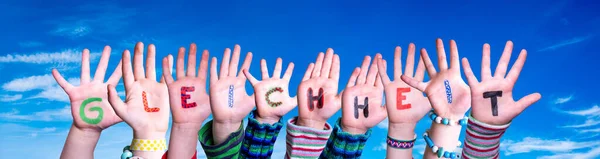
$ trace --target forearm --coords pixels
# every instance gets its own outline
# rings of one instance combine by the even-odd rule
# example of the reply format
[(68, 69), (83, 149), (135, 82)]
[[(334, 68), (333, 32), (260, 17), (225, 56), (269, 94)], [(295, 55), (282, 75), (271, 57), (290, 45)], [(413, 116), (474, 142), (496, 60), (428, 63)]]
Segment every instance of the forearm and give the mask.
[(71, 159), (90, 158), (94, 158), (93, 156), (94, 150), (96, 146), (100, 136), (101, 131), (95, 130), (83, 130), (79, 129), (72, 125), (71, 127), (61, 154), (61, 159)]
[(168, 158), (191, 158), (195, 154), (197, 143), (198, 138), (197, 134), (200, 129), (201, 124), (197, 123), (191, 123), (181, 124), (173, 123), (171, 133), (169, 144), (169, 149)]
[(274, 144), (281, 129), (283, 124), (280, 120), (273, 123), (269, 120), (265, 120), (261, 118), (256, 117), (256, 112), (253, 112), (248, 119), (248, 124), (246, 127), (243, 144), (241, 150), (241, 155), (245, 158), (268, 158), (272, 155), (273, 149)]
[[(415, 130), (416, 124), (414, 123), (399, 123), (397, 124), (393, 123), (389, 123), (388, 130), (388, 137), (398, 140), (402, 140), (406, 141), (415, 139)], [(388, 140), (387, 145), (387, 158), (412, 158), (413, 148), (414, 144), (414, 140), (411, 144), (405, 145), (398, 145), (395, 147), (390, 146), (390, 144), (396, 144), (394, 143), (390, 143)], [(400, 148), (396, 147), (399, 146), (404, 146), (406, 147)]]
[[(432, 141), (434, 145), (438, 147), (438, 151), (441, 150), (440, 148), (444, 148), (443, 149), (443, 151), (452, 152), (457, 148), (462, 126), (458, 125), (451, 126), (432, 122), (431, 128), (430, 128), (429, 132), (429, 136)], [(431, 147), (427, 146), (427, 147), (424, 154), (424, 158), (438, 158), (438, 153), (433, 152)]]
[(503, 125), (494, 125), (483, 123), (472, 117), (471, 117), (468, 123), (464, 145), (462, 154), (463, 158), (497, 158), (499, 155), (500, 139), (510, 124), (510, 123)]
[(242, 121), (220, 121), (214, 120), (212, 126), (212, 134), (213, 134), (212, 138), (214, 142), (214, 144), (220, 144), (224, 142), (225, 142), (229, 135), (236, 131), (240, 126), (242, 123)]
[(286, 158), (300, 158), (304, 159), (311, 158), (318, 158), (322, 152), (329, 138), (332, 131), (331, 125), (324, 123), (323, 128), (321, 129), (316, 129), (311, 127), (301, 126), (296, 123), (297, 118), (293, 118), (287, 121), (286, 149)]
[(243, 133), (242, 125), (237, 125), (237, 129), (231, 133), (227, 134), (228, 136), (224, 140), (224, 142), (217, 144), (216, 143), (213, 138), (213, 121), (209, 121), (202, 127), (198, 133), (198, 139), (200, 142), (207, 157), (210, 158), (238, 158), (244, 136), (244, 131)]
[[(133, 140), (131, 145), (130, 143), (130, 148), (134, 156), (137, 156), (150, 159), (159, 158), (161, 158), (165, 152), (166, 147), (166, 143), (164, 143), (166, 132), (156, 132), (142, 131), (138, 131), (134, 130), (134, 141)], [(136, 141), (135, 140), (146, 140), (146, 141), (150, 140), (157, 141), (157, 145), (152, 145), (157, 149), (153, 149), (141, 150), (143, 148), (134, 146)], [(148, 145), (144, 147), (150, 147)], [(160, 142), (162, 139), (162, 143)]]

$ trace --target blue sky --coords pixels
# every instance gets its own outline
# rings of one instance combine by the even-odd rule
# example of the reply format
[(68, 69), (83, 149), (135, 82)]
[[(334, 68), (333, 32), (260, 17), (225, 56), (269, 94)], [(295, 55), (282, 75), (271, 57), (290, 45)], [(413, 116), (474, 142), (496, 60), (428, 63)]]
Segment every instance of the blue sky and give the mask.
[[(381, 1), (330, 1), (326, 2), (309, 0), (298, 3), (279, 1), (160, 2), (146, 1), (133, 2), (111, 1), (98, 2), (64, 1), (54, 2), (5, 0), (0, 6), (1, 35), (0, 44), (0, 136), (0, 154), (10, 158), (14, 155), (23, 158), (58, 158), (71, 123), (68, 98), (50, 75), (51, 68), (57, 68), (71, 81), (78, 83), (81, 50), (88, 47), (92, 52), (92, 70), (97, 64), (102, 47), (109, 44), (113, 49), (109, 70), (115, 67), (124, 49), (132, 49), (136, 41), (157, 44), (158, 58), (176, 52), (178, 47), (196, 43), (199, 49), (207, 49), (220, 59), (224, 48), (240, 44), (243, 51), (253, 51), (254, 57), (251, 73), (259, 74), (259, 58), (266, 58), (271, 65), (277, 57), (282, 57), (285, 62), (294, 61), (296, 68), (290, 84), (294, 92), (307, 65), (316, 58), (317, 53), (331, 47), (340, 55), (342, 68), (340, 86), (344, 86), (353, 68), (360, 65), (363, 56), (381, 52), (387, 60), (392, 61), (394, 47), (398, 45), (406, 48), (411, 41), (418, 47), (434, 51), (434, 38), (453, 39), (457, 40), (461, 57), (469, 57), (478, 78), (482, 44), (490, 43), (492, 50), (492, 65), (496, 64), (506, 40), (513, 40), (516, 49), (528, 49), (528, 59), (514, 91), (515, 99), (536, 91), (542, 94), (542, 99), (517, 117), (502, 140), (501, 154), (505, 158), (600, 158), (600, 109), (596, 89), (600, 89), (600, 84), (596, 83), (600, 71), (597, 65), (598, 52), (595, 47), (600, 43), (600, 14), (597, 10), (600, 5), (592, 1), (458, 1), (397, 2)], [(95, 153), (96, 158), (113, 158), (120, 155), (122, 147), (130, 142), (132, 134), (128, 125), (122, 123), (109, 128), (103, 132)], [(387, 119), (375, 128), (362, 155), (376, 158), (383, 158)], [(285, 154), (284, 133), (281, 133), (276, 145), (274, 159)], [(418, 139), (414, 157), (420, 158), (425, 143)], [(417, 134), (421, 134), (431, 122), (423, 119), (417, 126)], [(288, 119), (298, 114), (296, 108), (283, 118)], [(332, 124), (339, 116), (339, 112), (329, 120)], [(512, 61), (517, 58), (515, 50)]]

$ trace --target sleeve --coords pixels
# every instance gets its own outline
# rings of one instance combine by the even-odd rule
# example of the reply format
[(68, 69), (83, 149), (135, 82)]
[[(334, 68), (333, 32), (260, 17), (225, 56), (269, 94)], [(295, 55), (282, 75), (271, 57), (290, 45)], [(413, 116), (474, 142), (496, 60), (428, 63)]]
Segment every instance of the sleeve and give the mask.
[(331, 136), (327, 142), (327, 146), (325, 148), (323, 152), (320, 156), (321, 159), (359, 159), (362, 153), (362, 151), (371, 133), (371, 130), (369, 130), (364, 134), (360, 134), (354, 135), (343, 131), (340, 124), (341, 120), (338, 119), (334, 128)]
[(248, 124), (246, 128), (242, 147), (241, 148), (241, 154), (243, 158), (249, 158), (253, 159), (258, 158), (270, 158), (273, 152), (273, 147), (283, 123), (280, 121), (274, 124), (262, 124), (255, 119), (256, 110), (252, 113), (251, 113), (248, 119)]
[(492, 125), (481, 122), (477, 120), (471, 116), (468, 122), (462, 155), (464, 159), (477, 158), (499, 158), (499, 153), (500, 139), (510, 124), (502, 125)]
[(235, 159), (239, 158), (239, 154), (244, 136), (244, 134), (242, 131), (242, 125), (241, 123), (239, 129), (229, 135), (225, 142), (214, 146), (214, 141), (212, 137), (212, 125), (213, 121), (211, 120), (202, 127), (198, 134), (198, 138), (204, 151), (205, 151), (207, 158), (216, 158), (220, 159), (224, 158), (231, 159)]
[(332, 131), (331, 127), (332, 126), (325, 122), (325, 129), (321, 130), (308, 127), (305, 127), (296, 125), (296, 121), (297, 117), (287, 120), (286, 149), (286, 159), (315, 159), (319, 157), (323, 150)]

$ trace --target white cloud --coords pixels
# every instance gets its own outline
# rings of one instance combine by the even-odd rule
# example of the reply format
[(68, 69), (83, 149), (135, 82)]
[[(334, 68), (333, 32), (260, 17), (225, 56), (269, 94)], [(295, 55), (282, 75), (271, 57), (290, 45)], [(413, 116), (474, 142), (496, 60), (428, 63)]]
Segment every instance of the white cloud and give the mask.
[(25, 125), (9, 123), (2, 123), (4, 124), (0, 124), (0, 130), (3, 130), (0, 134), (2, 136), (14, 138), (34, 138), (39, 136), (40, 135), (47, 135), (51, 133), (56, 132), (56, 127), (50, 127), (38, 128), (32, 127)]
[[(17, 54), (8, 54), (4, 56), (0, 56), (0, 63), (20, 63), (43, 64), (77, 64), (81, 63), (81, 59), (82, 51), (75, 49), (67, 49), (62, 51), (56, 52), (39, 52), (35, 53)], [(93, 61), (97, 58), (102, 54), (99, 52), (90, 53), (90, 60)]]
[(114, 34), (122, 32), (124, 27), (128, 26), (130, 17), (136, 14), (135, 9), (123, 8), (117, 5), (103, 4), (91, 4), (87, 5), (75, 6), (72, 11), (76, 13), (80, 12), (84, 14), (71, 14), (71, 15), (50, 20), (50, 23), (56, 26), (50, 33), (54, 35), (69, 37), (73, 39), (83, 37), (92, 33), (109, 34)]
[(37, 41), (27, 41), (25, 42), (21, 42), (20, 41), (19, 46), (24, 47), (39, 47), (44, 45), (45, 44)]
[(590, 35), (586, 36), (574, 37), (574, 38), (563, 41), (560, 42), (544, 48), (537, 51), (540, 51), (538, 52), (548, 51), (557, 50), (555, 49), (561, 48), (566, 46), (576, 44), (585, 41), (594, 37), (594, 35)]
[(543, 156), (537, 158), (539, 159), (587, 159), (596, 158), (600, 157), (600, 147), (595, 147), (597, 148), (594, 148), (589, 151), (581, 153), (563, 153), (547, 156)]
[(548, 140), (532, 137), (526, 137), (521, 141), (506, 140), (501, 143), (501, 148), (506, 156), (515, 154), (526, 153), (534, 151), (543, 151), (555, 153), (568, 153), (572, 151), (590, 148), (600, 146), (600, 142), (596, 141), (589, 141), (581, 142), (566, 140)]
[(4, 95), (0, 96), (0, 101), (5, 102), (12, 102), (22, 99), (22, 94), (17, 94), (13, 95)]
[[(597, 129), (591, 129), (577, 130), (581, 133), (600, 133), (600, 128), (595, 128)], [(599, 140), (598, 142), (600, 142)]]
[(387, 147), (387, 143), (385, 142), (380, 143), (378, 146), (373, 147), (373, 149), (371, 150), (376, 151), (386, 151)]
[(88, 25), (80, 22), (73, 24), (64, 24), (55, 29), (52, 33), (57, 35), (66, 36), (73, 38), (81, 37), (87, 35), (89, 32), (90, 34), (91, 29)]
[(589, 115), (596, 116), (600, 116), (600, 107), (598, 105), (594, 105), (594, 106), (588, 109), (582, 110), (568, 111), (564, 111), (565, 113), (573, 115), (584, 116), (591, 116)]
[(378, 123), (377, 126), (378, 128), (387, 129), (388, 129), (389, 125), (389, 119), (387, 118), (385, 118), (382, 122)]
[(7, 83), (3, 84), (2, 88), (6, 91), (23, 92), (38, 89), (43, 89), (55, 85), (56, 83), (52, 75), (48, 74), (47, 75), (33, 76), (15, 79)]
[(585, 123), (573, 125), (568, 125), (562, 127), (564, 128), (581, 128), (593, 126), (600, 124), (600, 120), (588, 119), (585, 122)]
[(29, 121), (68, 121), (72, 119), (70, 106), (65, 106), (64, 108), (56, 109), (50, 109), (29, 114), (20, 114), (20, 111), (16, 109), (12, 109), (12, 111), (3, 113), (0, 113), (0, 119), (8, 120)]
[(38, 94), (31, 97), (32, 99), (39, 98), (47, 99), (51, 101), (69, 102), (70, 101), (68, 96), (64, 90), (61, 87), (57, 86), (51, 86), (53, 87), (44, 88), (44, 90)]
[(553, 103), (556, 104), (561, 104), (571, 101), (573, 99), (573, 95), (571, 95), (567, 97), (560, 97), (556, 99)]

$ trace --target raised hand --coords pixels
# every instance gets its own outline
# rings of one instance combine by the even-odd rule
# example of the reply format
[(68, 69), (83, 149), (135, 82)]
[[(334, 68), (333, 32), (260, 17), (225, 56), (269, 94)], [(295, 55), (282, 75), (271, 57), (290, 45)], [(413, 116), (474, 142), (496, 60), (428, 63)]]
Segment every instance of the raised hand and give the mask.
[(339, 56), (333, 52), (333, 49), (329, 48), (325, 54), (320, 52), (315, 63), (311, 63), (308, 67), (301, 83), (298, 89), (299, 116), (297, 121), (297, 125), (310, 127), (319, 129), (323, 129), (327, 120), (341, 108), (341, 95), (337, 95), (338, 87), (340, 64)]
[(262, 81), (258, 80), (246, 70), (243, 70), (244, 75), (247, 77), (254, 88), (255, 100), (258, 113), (256, 117), (258, 121), (272, 124), (278, 122), (280, 118), (293, 109), (297, 104), (296, 97), (290, 97), (289, 92), (289, 83), (293, 72), (294, 64), (290, 62), (282, 78), (281, 79), (282, 59), (278, 58), (271, 78), (269, 75), (266, 60), (262, 58), (261, 63)]
[(235, 45), (233, 52), (233, 56), (231, 56), (231, 51), (229, 48), (225, 49), (219, 73), (217, 75), (217, 58), (213, 57), (211, 62), (210, 83), (210, 101), (214, 119), (213, 128), (213, 134), (216, 145), (217, 144), (224, 142), (228, 135), (238, 129), (243, 119), (251, 112), (254, 107), (254, 97), (247, 95), (245, 88), (246, 78), (242, 73), (242, 70), (248, 70), (250, 67), (252, 59), (252, 53), (248, 53), (239, 72), (238, 71), (238, 67), (241, 49), (239, 45)]
[(144, 43), (138, 42), (135, 47), (134, 51), (133, 68), (131, 64), (129, 51), (125, 50), (122, 57), (124, 86), (125, 86), (126, 96), (125, 103), (120, 99), (115, 89), (115, 85), (109, 85), (109, 100), (118, 115), (129, 125), (134, 129), (134, 139), (164, 139), (168, 128), (169, 114), (169, 103), (167, 85), (163, 82), (159, 83), (156, 81), (155, 62), (155, 46), (151, 44), (148, 47), (146, 63), (146, 72), (144, 73), (143, 61)]
[(462, 59), (464, 70), (471, 90), (472, 106), (473, 104), (472, 116), (478, 120), (488, 124), (499, 125), (503, 125), (509, 123), (515, 117), (520, 114), (523, 110), (537, 101), (541, 98), (541, 94), (537, 93), (530, 94), (515, 102), (512, 95), (512, 91), (525, 62), (527, 54), (525, 49), (522, 50), (507, 76), (506, 71), (508, 66), (513, 48), (513, 43), (509, 40), (506, 45), (495, 72), (494, 76), (491, 75), (490, 64), (490, 48), (489, 44), (484, 44), (483, 49), (481, 72), (481, 82), (476, 78), (472, 70), (466, 57)]
[[(341, 126), (344, 131), (354, 134), (363, 134), (387, 117), (386, 107), (382, 105), (384, 87), (380, 77), (378, 74), (379, 70), (376, 64), (372, 64), (369, 69), (371, 61), (371, 56), (366, 56), (362, 64), (361, 68), (356, 68), (353, 72), (345, 89), (342, 96), (342, 113)], [(373, 61), (381, 60), (381, 55), (378, 53)]]
[(73, 118), (73, 126), (79, 129), (84, 130), (102, 131), (102, 130), (122, 121), (120, 117), (116, 115), (108, 100), (107, 89), (107, 84), (115, 85), (118, 83), (121, 76), (121, 64), (119, 64), (106, 83), (104, 83), (104, 79), (108, 64), (111, 52), (111, 48), (109, 46), (105, 46), (93, 80), (90, 79), (90, 53), (88, 49), (83, 49), (81, 72), (80, 85), (76, 87), (68, 83), (56, 69), (52, 69), (52, 74), (57, 82), (69, 96), (71, 107), (71, 111)]

